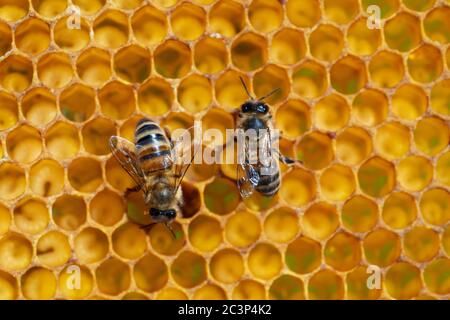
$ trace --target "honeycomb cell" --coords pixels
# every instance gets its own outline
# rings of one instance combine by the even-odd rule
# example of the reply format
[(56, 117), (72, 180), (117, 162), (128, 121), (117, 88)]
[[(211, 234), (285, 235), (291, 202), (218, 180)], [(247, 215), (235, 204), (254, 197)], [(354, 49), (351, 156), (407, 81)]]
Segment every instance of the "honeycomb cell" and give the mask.
[(163, 260), (159, 258), (151, 253), (149, 253), (139, 260), (134, 267), (133, 273), (136, 284), (139, 289), (148, 292), (154, 292), (162, 289), (166, 284), (168, 280), (168, 270), (166, 265)]
[(88, 85), (95, 87), (100, 87), (104, 85), (110, 78), (112, 74), (111, 65), (111, 60), (110, 55), (107, 51), (97, 48), (91, 47), (79, 55), (76, 63), (76, 67), (79, 78)]
[(31, 0), (31, 2), (35, 11), (46, 18), (53, 18), (59, 15), (65, 11), (68, 5), (67, 0)]
[(63, 18), (58, 21), (53, 28), (53, 32), (55, 44), (62, 50), (67, 50), (72, 52), (76, 52), (82, 50), (86, 48), (90, 42), (90, 28), (86, 20), (80, 17), (80, 28), (69, 28), (68, 25), (70, 25), (70, 17), (66, 18)]
[(427, 227), (415, 226), (405, 234), (403, 238), (403, 246), (406, 256), (414, 261), (419, 262), (423, 262), (431, 260), (438, 253), (440, 245), (440, 241), (438, 233), (432, 229)]
[(236, 282), (240, 280), (243, 275), (245, 270), (243, 258), (238, 251), (234, 249), (227, 248), (219, 251), (214, 254), (211, 258), (209, 268), (212, 276), (218, 281), (225, 284), (231, 284)]
[(321, 262), (321, 251), (322, 251), (320, 243), (313, 240), (307, 237), (300, 236), (288, 245), (285, 252), (285, 262), (288, 268), (292, 271), (298, 274), (306, 274), (312, 272), (320, 266)]
[(52, 121), (55, 117), (57, 113), (56, 100), (55, 96), (46, 88), (34, 88), (29, 91), (23, 96), (21, 106), (22, 113), (28, 122), (33, 125), (42, 127), (46, 125)]
[(222, 235), (220, 223), (217, 219), (210, 217), (206, 215), (197, 215), (189, 224), (188, 231), (190, 243), (197, 249), (201, 251), (212, 251), (219, 246), (222, 241)]
[(348, 233), (344, 232), (339, 232), (334, 234), (332, 238), (328, 240), (324, 248), (325, 263), (331, 267), (335, 270), (340, 271), (348, 271), (354, 268), (360, 262), (361, 258), (361, 250), (359, 240), (354, 236)]
[[(153, 222), (149, 214), (149, 212), (144, 200), (143, 192), (134, 192), (132, 193), (128, 193), (125, 198), (126, 208), (125, 210), (128, 220), (143, 226), (148, 225)], [(124, 197), (117, 196), (121, 199)], [(151, 231), (154, 227), (150, 228)]]
[(8, 154), (11, 159), (20, 163), (30, 163), (36, 160), (41, 155), (42, 151), (42, 145), (41, 136), (39, 131), (33, 127), (32, 127), (25, 124), (18, 127), (9, 133), (6, 138), (6, 147)]
[(53, 221), (61, 228), (68, 231), (73, 231), (77, 229), (86, 222), (86, 205), (82, 197), (66, 194), (57, 198), (52, 207), (52, 213)]
[(335, 94), (330, 95), (325, 97), (318, 101), (313, 110), (313, 116), (314, 122), (319, 130), (328, 131), (337, 131), (347, 125), (350, 115), (350, 108), (346, 99), (339, 95)]
[(339, 92), (343, 94), (354, 94), (361, 90), (365, 86), (367, 81), (367, 77), (364, 62), (355, 56), (348, 55), (338, 60), (331, 68), (330, 71), (330, 81), (333, 88)]
[(26, 299), (33, 300), (50, 300), (54, 298), (57, 290), (57, 281), (55, 276), (51, 270), (41, 267), (33, 267), (23, 274), (21, 278), (21, 289), (22, 293)]
[(168, 228), (162, 224), (157, 224), (153, 226), (148, 233), (152, 247), (157, 253), (170, 256), (175, 255), (185, 246), (186, 242), (186, 237), (184, 233), (183, 229), (181, 225), (177, 223), (172, 223), (172, 228), (175, 234), (175, 239)]
[(348, 29), (346, 36), (346, 40), (350, 53), (360, 56), (365, 55), (370, 55), (374, 53), (380, 46), (382, 41), (381, 36), (380, 30), (376, 28), (372, 29), (368, 28), (368, 19), (364, 17), (361, 17), (351, 24)]
[(303, 97), (308, 98), (316, 98), (320, 96), (324, 93), (328, 86), (327, 73), (326, 69), (320, 64), (312, 60), (308, 60), (303, 62), (293, 70), (292, 77), (292, 88), (293, 92)]
[(439, 226), (440, 225), (445, 225), (450, 219), (450, 209), (448, 205), (450, 198), (450, 194), (447, 190), (440, 188), (432, 188), (434, 189), (429, 189), (422, 194), (419, 205), (420, 211), (425, 221), (431, 224)]
[(391, 48), (402, 52), (406, 52), (411, 50), (419, 45), (422, 42), (420, 21), (419, 18), (414, 15), (410, 14), (406, 12), (400, 12), (385, 23), (384, 28), (384, 34), (387, 45)]
[(246, 279), (239, 282), (239, 284), (233, 289), (232, 296), (232, 300), (262, 300), (266, 299), (266, 294), (265, 290), (264, 285), (259, 282), (250, 279)]
[(284, 16), (283, 7), (281, 3), (275, 0), (253, 0), (248, 9), (248, 14), (251, 25), (258, 31), (262, 33), (268, 33), (275, 30), (279, 28), (283, 20)]
[[(209, 79), (199, 74), (192, 74), (182, 80), (179, 85), (177, 91), (177, 99), (178, 101), (184, 109), (193, 114), (195, 114), (204, 110), (211, 104), (212, 100), (212, 87)], [(226, 105), (219, 95), (217, 98), (222, 105)]]
[(140, 257), (147, 249), (147, 245), (145, 232), (141, 229), (136, 224), (130, 223), (126, 223), (115, 229), (112, 235), (112, 245), (114, 250), (117, 254), (123, 258), (132, 260)]
[(156, 72), (162, 76), (166, 78), (181, 78), (188, 74), (191, 70), (192, 63), (192, 59), (190, 47), (186, 44), (177, 40), (170, 39), (166, 41), (157, 47), (154, 52), (154, 60)]
[(302, 220), (302, 226), (305, 237), (306, 236), (319, 241), (323, 240), (327, 238), (335, 232), (339, 226), (339, 219), (336, 211), (336, 207), (332, 205), (325, 202), (317, 202), (310, 206), (304, 213)]
[(265, 96), (270, 93), (275, 89), (279, 89), (272, 95), (264, 100), (267, 104), (272, 105), (284, 101), (287, 97), (289, 93), (290, 89), (289, 81), (287, 72), (283, 69), (275, 65), (271, 64), (266, 66), (261, 70), (255, 73), (253, 80), (253, 86), (256, 96), (261, 97)]
[(392, 88), (399, 84), (404, 77), (405, 70), (404, 72), (403, 60), (401, 56), (393, 52), (384, 50), (380, 51), (373, 56), (369, 63), (369, 71), (370, 77), (372, 81), (377, 87), (386, 88)]
[(431, 90), (431, 94), (430, 99), (431, 109), (436, 113), (443, 116), (450, 116), (450, 80), (446, 79), (436, 83)]
[(359, 12), (359, 4), (357, 0), (340, 0), (336, 1), (330, 0), (324, 0), (324, 8), (325, 14), (327, 18), (338, 24), (346, 24), (352, 21)]
[[(59, 285), (59, 289), (64, 297), (70, 299), (75, 300), (79, 300), (85, 298), (92, 292), (94, 285), (94, 280), (91, 271), (87, 267), (78, 265), (69, 265), (60, 272), (58, 281)], [(77, 280), (72, 277), (78, 272), (80, 272)]]
[[(294, 210), (287, 206), (283, 206), (273, 210), (267, 215), (264, 221), (264, 232), (267, 237), (272, 241), (280, 243), (286, 243), (292, 240), (298, 233), (300, 228), (299, 223), (298, 215)], [(248, 221), (248, 223), (243, 224), (248, 231), (251, 221)], [(303, 223), (303, 227), (305, 227), (305, 223)]]
[(17, 233), (8, 233), (0, 238), (0, 266), (3, 270), (8, 271), (16, 271), (23, 270), (29, 266), (32, 261), (33, 253), (33, 248), (31, 243), (28, 239), (21, 235)]
[(0, 22), (0, 36), (1, 34), (0, 41), (0, 55), (3, 56), (9, 51), (12, 49), (12, 31), (8, 24), (4, 22)]
[(208, 20), (209, 24), (209, 30), (214, 33), (217, 33), (226, 37), (233, 37), (243, 29), (245, 25), (245, 10), (242, 4), (237, 2), (233, 0), (221, 0), (212, 6), (209, 12), (209, 16)]
[(95, 263), (100, 261), (105, 258), (109, 251), (109, 245), (108, 238), (105, 233), (98, 229), (91, 227), (87, 227), (77, 234), (74, 240), (73, 248), (77, 258), (81, 263), (88, 264)]
[(181, 213), (183, 218), (189, 218), (194, 216), (198, 212), (202, 205), (200, 192), (197, 186), (193, 184), (187, 182), (183, 182), (181, 186), (182, 192), (184, 199), (184, 203), (181, 208)]
[(139, 88), (138, 95), (139, 109), (144, 113), (151, 116), (158, 116), (164, 114), (170, 110), (174, 99), (174, 95), (171, 87), (169, 83), (159, 78), (152, 78), (147, 81)]
[(67, 85), (72, 81), (73, 77), (72, 63), (70, 57), (64, 53), (60, 52), (56, 52), (52, 53), (48, 53), (40, 58), (37, 64), (37, 73), (40, 80), (45, 86), (50, 88), (57, 89), (63, 88)]
[(382, 215), (383, 221), (390, 227), (396, 229), (403, 229), (410, 225), (417, 217), (417, 209), (414, 198), (407, 193), (403, 192), (392, 192), (386, 199), (383, 206)]
[(4, 234), (9, 230), (11, 222), (11, 213), (9, 208), (4, 205), (5, 204), (0, 203), (0, 236)]
[(438, 181), (447, 186), (450, 186), (450, 152), (446, 152), (437, 160), (436, 167), (436, 177)]
[(436, 0), (402, 0), (402, 3), (408, 8), (412, 10), (421, 12), (430, 9), (435, 4)]
[(92, 154), (99, 155), (105, 155), (110, 153), (109, 142), (110, 137), (116, 134), (116, 129), (113, 122), (109, 119), (97, 117), (84, 125), (81, 132), (83, 137), (83, 141), (84, 147), (86, 151)]
[(134, 180), (128, 174), (117, 161), (113, 155), (106, 161), (105, 168), (105, 174), (106, 180), (112, 187), (121, 192), (123, 192), (128, 188), (132, 188), (135, 184)]
[(33, 66), (30, 60), (22, 56), (14, 54), (9, 56), (0, 62), (0, 83), (5, 90), (18, 93), (22, 92), (30, 86), (32, 82), (33, 76)]
[(409, 156), (401, 161), (397, 167), (397, 179), (401, 186), (405, 189), (409, 191), (419, 191), (423, 189), (430, 184), (433, 177), (433, 167), (429, 160), (423, 157), (419, 156)]
[(448, 274), (450, 269), (450, 260), (447, 258), (440, 258), (435, 260), (434, 260), (427, 265), (424, 270), (424, 279), (426, 287), (433, 293), (444, 295), (448, 294), (450, 291), (450, 283)]
[(31, 190), (36, 194), (41, 196), (46, 197), (52, 196), (60, 193), (64, 186), (64, 168), (56, 161), (52, 159), (42, 159), (33, 165), (30, 170), (29, 177), (29, 182)]
[(449, 22), (447, 18), (450, 13), (450, 7), (445, 6), (435, 8), (428, 13), (427, 14), (423, 22), (424, 26), (424, 30), (427, 37), (442, 44), (448, 44), (450, 41), (450, 34), (449, 32), (450, 26)]
[(113, 64), (114, 62), (114, 69), (118, 77), (122, 80), (126, 82), (133, 83), (141, 83), (145, 81), (150, 75), (151, 71), (151, 55), (148, 50), (137, 45), (131, 45), (121, 49), (115, 54)]
[(0, 18), (1, 18), (9, 22), (14, 22), (19, 20), (26, 16), (29, 10), (29, 1), (25, 0), (4, 0), (0, 2)]
[(75, 159), (69, 164), (68, 169), (68, 179), (73, 188), (78, 191), (87, 193), (96, 191), (102, 183), (102, 173), (101, 164), (96, 160), (91, 158), (83, 157)]
[[(219, 103), (223, 108), (228, 109), (233, 109), (239, 107), (242, 103), (248, 99), (248, 97), (243, 87), (239, 81), (239, 77), (243, 77), (243, 79), (250, 91), (251, 89), (250, 81), (248, 81), (247, 77), (234, 70), (228, 70), (219, 76), (215, 83), (215, 95)], [(205, 99), (204, 103), (206, 109), (206, 97), (210, 103), (211, 93), (207, 93), (202, 99)], [(201, 89), (206, 91), (206, 87)]]
[(50, 29), (49, 25), (45, 22), (37, 18), (31, 18), (22, 22), (21, 24), (17, 26), (14, 34), (15, 36), (15, 42), (18, 49), (27, 54), (32, 55), (37, 55), (45, 51), (49, 47), (50, 43)]
[(143, 0), (113, 0), (112, 3), (115, 7), (120, 8), (118, 9), (129, 10), (134, 9), (138, 7), (142, 4)]
[(374, 145), (375, 151), (379, 154), (384, 158), (391, 160), (398, 159), (402, 157), (409, 151), (410, 147), (410, 141), (411, 137), (409, 128), (397, 122), (388, 122), (377, 128), (374, 139)]
[(360, 164), (364, 160), (369, 156), (372, 151), (372, 142), (371, 137), (368, 132), (361, 128), (357, 127), (346, 127), (336, 138), (336, 157), (343, 163), (351, 166)]
[(191, 251), (184, 251), (178, 255), (172, 263), (171, 268), (171, 272), (172, 276), (176, 283), (185, 288), (192, 288), (199, 285), (205, 281), (207, 277), (206, 268), (206, 262), (204, 258), (198, 254)]
[(307, 0), (303, 1), (289, 0), (286, 3), (286, 10), (287, 16), (291, 23), (298, 27), (302, 28), (306, 28), (314, 26), (321, 18), (321, 13), (320, 4), (318, 0)]
[(330, 24), (321, 24), (310, 34), (309, 39), (309, 45), (312, 56), (320, 60), (328, 62), (334, 61), (340, 56), (344, 46), (344, 38), (342, 32), (336, 27)]
[(109, 83), (101, 89), (98, 93), (98, 98), (102, 113), (106, 116), (110, 118), (115, 120), (119, 120), (128, 119), (135, 110), (136, 106), (136, 100), (134, 94), (133, 88), (118, 81), (114, 81)]
[(310, 114), (309, 107), (307, 103), (301, 100), (294, 99), (290, 99), (284, 103), (284, 104), (277, 108), (276, 113), (275, 119), (276, 119), (277, 128), (282, 131), (283, 136), (291, 139), (295, 139), (303, 134), (308, 131), (311, 125), (311, 119)]
[(355, 178), (353, 172), (349, 167), (339, 164), (335, 164), (324, 170), (320, 178), (320, 183), (321, 191), (324, 197), (329, 200), (334, 201), (340, 201), (344, 200), (350, 196), (354, 192), (356, 187), (356, 183)]
[(254, 214), (248, 211), (239, 211), (230, 216), (226, 223), (224, 230), (226, 240), (231, 244), (238, 247), (245, 247), (249, 246), (255, 242), (260, 236), (261, 232), (261, 226), (258, 217)]
[(236, 38), (234, 40), (231, 47), (231, 58), (232, 62), (236, 67), (245, 72), (253, 71), (265, 65), (268, 59), (268, 46), (267, 41), (264, 37), (252, 32), (248, 32), (240, 35)]
[(13, 126), (17, 123), (18, 119), (18, 104), (16, 98), (8, 93), (4, 92), (0, 92), (0, 130), (5, 130)]
[(95, 90), (87, 86), (77, 83), (70, 86), (62, 91), (59, 97), (59, 104), (60, 110), (63, 116), (67, 119), (74, 122), (83, 122), (90, 118), (95, 111), (96, 105), (95, 97), (96, 93)]
[(407, 83), (399, 86), (392, 97), (392, 111), (394, 115), (404, 120), (410, 121), (418, 118), (425, 113), (427, 107), (428, 101), (426, 92), (419, 86), (412, 84)]
[(381, 267), (385, 267), (390, 265), (395, 262), (400, 255), (401, 251), (401, 245), (399, 236), (395, 233), (386, 229), (378, 229), (371, 232), (364, 238), (363, 243), (364, 255), (366, 260), (369, 264), (373, 264)]
[(128, 20), (127, 16), (123, 12), (116, 10), (108, 10), (101, 13), (101, 15), (96, 18), (93, 24), (94, 39), (96, 44), (104, 48), (113, 49), (118, 48), (127, 43), (129, 34), (128, 25)]
[[(98, 289), (104, 294), (116, 296), (125, 291), (129, 288), (131, 281), (130, 269), (127, 264), (115, 258), (110, 258), (103, 262), (96, 268), (95, 272), (95, 276), (97, 284)], [(151, 268), (147, 268), (147, 270), (152, 270)]]
[(387, 96), (383, 92), (373, 89), (367, 89), (360, 92), (354, 99), (352, 105), (352, 114), (357, 123), (370, 127), (379, 124), (384, 121), (387, 116), (388, 112), (388, 108), (389, 104)]
[(356, 195), (351, 198), (343, 205), (342, 210), (341, 216), (344, 227), (352, 232), (366, 232), (370, 230), (377, 224), (378, 220), (378, 208), (376, 203), (368, 198), (364, 196), (360, 195)]
[(297, 206), (302, 206), (308, 203), (314, 199), (316, 195), (316, 183), (315, 178), (313, 174), (307, 171), (300, 168), (297, 168), (290, 171), (284, 175), (283, 179), (283, 183), (280, 189), (280, 195), (289, 205), (299, 207)]
[(386, 273), (385, 278), (385, 285), (387, 293), (393, 298), (401, 300), (410, 299), (417, 296), (422, 288), (422, 282), (420, 274), (420, 270), (416, 267), (406, 262), (398, 262), (391, 266)]
[[(190, 130), (189, 128), (194, 127), (194, 117), (186, 113), (182, 112), (170, 112), (165, 118), (161, 120), (160, 125), (169, 130), (171, 134), (171, 138), (175, 143), (180, 142), (182, 138), (182, 134), (172, 135), (177, 130)], [(186, 132), (187, 131), (183, 131), (183, 133)]]
[(305, 300), (304, 288), (303, 281), (300, 279), (291, 275), (282, 275), (274, 280), (271, 285), (269, 291), (269, 299), (274, 300)]
[(178, 289), (171, 287), (164, 287), (158, 294), (156, 298), (156, 299), (161, 300), (187, 300), (188, 296), (182, 291)]
[(381, 288), (369, 288), (367, 284), (371, 275), (367, 266), (358, 266), (346, 275), (347, 299), (352, 300), (375, 300), (379, 298), (382, 292)]
[(217, 178), (205, 186), (203, 193), (205, 205), (206, 205), (207, 209), (216, 214), (220, 215), (224, 215), (228, 214), (234, 210), (238, 206), (240, 199), (236, 184), (231, 181), (225, 178)]
[(203, 151), (203, 158), (206, 163), (214, 163), (213, 155), (211, 155), (211, 151), (218, 147), (220, 147), (227, 142), (224, 138), (227, 138), (227, 129), (232, 130), (234, 127), (234, 119), (232, 115), (220, 108), (212, 108), (205, 114), (201, 120), (202, 130), (203, 134), (201, 143), (208, 149)]
[(447, 147), (450, 139), (449, 134), (450, 131), (448, 125), (441, 119), (437, 117), (424, 117), (417, 123), (414, 132), (414, 141), (417, 148), (422, 152), (430, 156), (434, 156), (443, 150)]
[(273, 278), (279, 274), (283, 266), (282, 262), (282, 258), (280, 253), (276, 247), (271, 244), (267, 243), (260, 243), (253, 247), (249, 253), (247, 261), (249, 270), (254, 277), (263, 280), (268, 280)]
[(359, 185), (362, 191), (366, 194), (373, 197), (381, 197), (386, 195), (391, 192), (394, 187), (395, 183), (395, 170), (393, 164), (386, 160), (377, 156), (375, 156), (363, 163), (358, 172), (358, 177)]
[(343, 280), (338, 274), (333, 271), (329, 269), (323, 269), (314, 274), (308, 281), (308, 295), (309, 299), (314, 300), (340, 300), (344, 298), (345, 291), (344, 286)]
[(163, 12), (152, 6), (148, 5), (141, 8), (135, 12), (131, 19), (131, 24), (133, 31), (134, 36), (135, 36), (138, 43), (144, 46), (149, 47), (159, 43), (166, 37), (168, 25), (167, 21), (166, 16)]
[(228, 55), (226, 46), (224, 41), (220, 39), (209, 37), (204, 37), (196, 43), (194, 50), (194, 62), (197, 69), (201, 72), (205, 74), (214, 74), (220, 72), (226, 68), (228, 64)]
[(203, 8), (187, 2), (183, 2), (183, 3), (175, 8), (171, 13), (170, 20), (173, 33), (180, 39), (189, 41), (194, 40), (201, 36), (204, 32), (206, 27), (206, 14)]
[(106, 4), (106, 0), (72, 0), (73, 4), (79, 7), (82, 13), (88, 15), (92, 15), (96, 13)]
[(54, 230), (55, 231), (50, 231), (40, 237), (36, 245), (36, 254), (38, 259), (41, 264), (49, 268), (53, 268), (64, 265), (70, 259), (71, 255), (71, 249), (68, 238), (65, 234)]
[(291, 28), (283, 28), (274, 35), (271, 42), (269, 49), (269, 56), (275, 63), (279, 64), (288, 65), (292, 65), (300, 61), (305, 56), (307, 48), (304, 35), (301, 31)]
[(6, 200), (11, 200), (16, 198), (20, 196), (25, 192), (26, 186), (26, 179), (24, 169), (16, 164), (8, 162), (4, 162), (0, 164), (0, 198)]
[(224, 289), (223, 290), (220, 286), (213, 284), (206, 284), (195, 291), (193, 297), (194, 300), (225, 300), (227, 299), (227, 295)]
[(14, 223), (18, 230), (24, 233), (33, 234), (37, 234), (45, 230), (50, 220), (49, 216), (49, 212), (45, 202), (35, 198), (28, 198), (20, 201), (16, 206), (13, 211)]
[(8, 273), (3, 271), (0, 271), (0, 288), (2, 288), (0, 295), (0, 299), (3, 300), (16, 300), (18, 296), (18, 288), (17, 279)]
[(385, 19), (390, 17), (397, 12), (400, 6), (399, 0), (362, 0), (361, 2), (362, 8), (364, 12), (367, 12), (368, 7), (374, 5), (380, 8), (380, 18)]
[(107, 227), (112, 226), (119, 222), (122, 218), (124, 214), (125, 210), (125, 205), (123, 200), (121, 196), (114, 192), (108, 189), (104, 189), (96, 194), (92, 199), (89, 204), (89, 210), (91, 218), (98, 223), (102, 225)]
[(441, 53), (439, 49), (429, 44), (423, 44), (418, 48), (410, 53), (407, 60), (408, 71), (411, 77), (416, 81), (422, 83), (427, 83), (431, 82), (435, 80), (442, 74), (443, 70), (443, 64), (442, 57)]

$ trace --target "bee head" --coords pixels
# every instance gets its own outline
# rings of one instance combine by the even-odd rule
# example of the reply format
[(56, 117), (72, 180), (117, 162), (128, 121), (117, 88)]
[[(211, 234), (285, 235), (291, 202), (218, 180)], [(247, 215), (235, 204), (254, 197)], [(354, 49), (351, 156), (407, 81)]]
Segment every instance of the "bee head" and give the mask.
[(268, 113), (269, 109), (268, 105), (263, 102), (255, 100), (250, 100), (246, 102), (241, 106), (241, 112), (247, 114), (249, 113), (266, 114)]
[(155, 208), (150, 208), (149, 212), (151, 217), (156, 221), (161, 222), (166, 222), (174, 220), (176, 216), (176, 210), (174, 209), (162, 210)]

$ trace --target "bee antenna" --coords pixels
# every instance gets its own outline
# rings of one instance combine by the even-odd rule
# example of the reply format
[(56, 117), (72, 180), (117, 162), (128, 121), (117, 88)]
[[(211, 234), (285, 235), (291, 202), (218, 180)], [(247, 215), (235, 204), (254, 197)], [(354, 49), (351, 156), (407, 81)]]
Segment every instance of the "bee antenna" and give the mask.
[(260, 101), (262, 101), (271, 96), (277, 92), (281, 90), (282, 89), (278, 87), (278, 88), (275, 89), (270, 92), (264, 96), (258, 99)]
[(247, 87), (243, 78), (244, 77), (239, 76), (241, 77), (239, 77), (242, 84), (249, 98), (253, 100), (254, 99), (250, 93)]
[(169, 223), (165, 223), (165, 225), (171, 233), (174, 238), (175, 239), (176, 239), (176, 235), (172, 227)]

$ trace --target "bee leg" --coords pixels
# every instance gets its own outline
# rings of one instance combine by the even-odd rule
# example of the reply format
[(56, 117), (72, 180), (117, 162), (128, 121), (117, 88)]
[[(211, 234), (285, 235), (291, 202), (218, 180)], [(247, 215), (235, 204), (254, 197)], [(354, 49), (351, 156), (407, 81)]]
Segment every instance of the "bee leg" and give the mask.
[(285, 164), (286, 165), (292, 165), (296, 163), (301, 163), (303, 162), (299, 160), (295, 160), (282, 154), (279, 150), (275, 149), (272, 149), (272, 152), (276, 153), (278, 155), (279, 161)]
[(141, 186), (139, 185), (134, 186), (136, 187), (131, 188), (127, 188), (124, 193), (124, 196), (127, 197), (130, 193), (139, 191), (141, 190)]
[(174, 239), (176, 239), (176, 235), (172, 227), (169, 223), (165, 223), (165, 225), (171, 233)]

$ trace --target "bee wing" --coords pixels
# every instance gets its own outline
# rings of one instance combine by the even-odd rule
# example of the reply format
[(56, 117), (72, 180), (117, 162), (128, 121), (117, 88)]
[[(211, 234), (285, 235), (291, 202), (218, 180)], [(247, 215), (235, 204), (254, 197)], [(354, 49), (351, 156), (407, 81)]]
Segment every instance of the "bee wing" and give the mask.
[(249, 142), (245, 141), (244, 148), (243, 153), (244, 151), (244, 158), (242, 163), (238, 163), (237, 168), (237, 182), (238, 188), (242, 197), (245, 198), (249, 197), (253, 192), (255, 188), (258, 184), (260, 179), (259, 173), (257, 171), (254, 166), (249, 163), (249, 148), (248, 143)]

